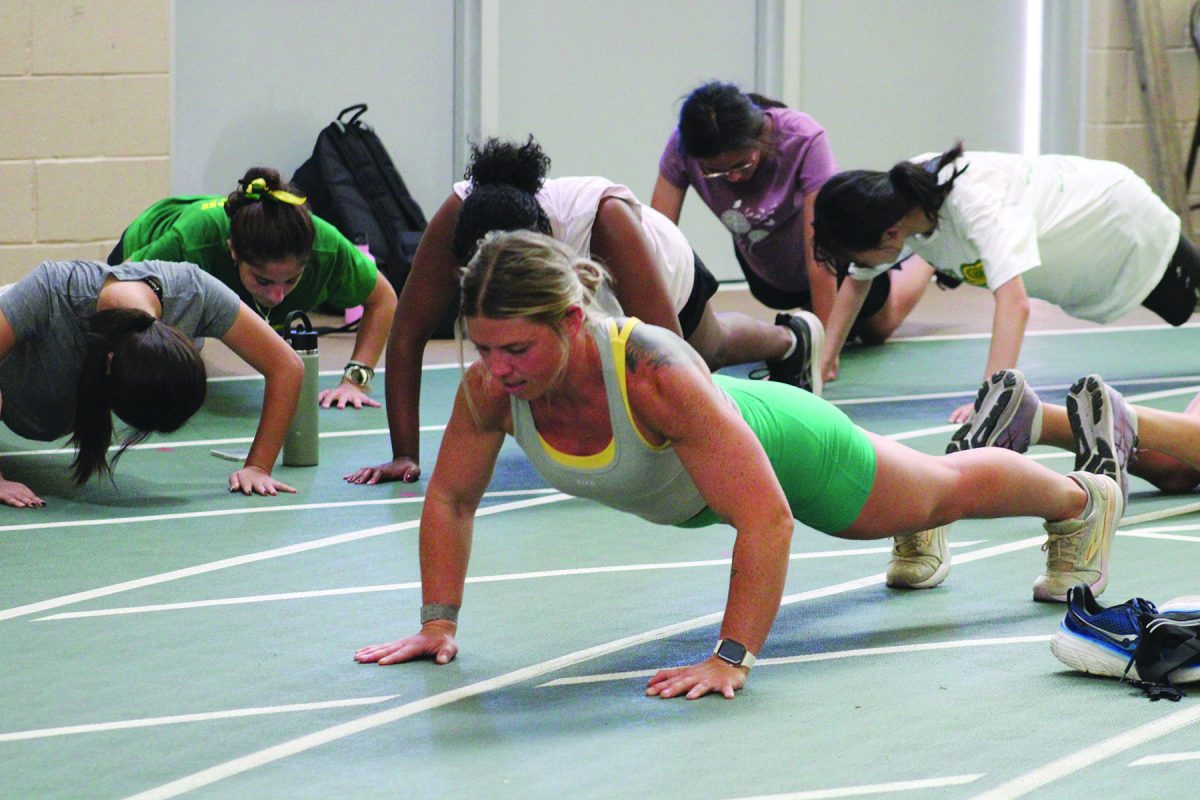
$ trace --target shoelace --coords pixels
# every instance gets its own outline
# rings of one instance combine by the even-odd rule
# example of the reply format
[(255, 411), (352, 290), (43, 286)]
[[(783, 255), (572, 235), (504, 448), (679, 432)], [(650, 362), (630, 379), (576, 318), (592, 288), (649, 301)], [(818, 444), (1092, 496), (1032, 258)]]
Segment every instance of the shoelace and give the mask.
[(896, 544), (897, 555), (904, 558), (912, 558), (924, 555), (922, 550), (927, 548), (932, 537), (930, 533), (926, 531), (901, 538)]
[(1048, 540), (1041, 546), (1042, 551), (1050, 554), (1051, 567), (1056, 570), (1064, 565), (1071, 570), (1075, 569), (1077, 556), (1086, 525), (1071, 533), (1050, 534)]

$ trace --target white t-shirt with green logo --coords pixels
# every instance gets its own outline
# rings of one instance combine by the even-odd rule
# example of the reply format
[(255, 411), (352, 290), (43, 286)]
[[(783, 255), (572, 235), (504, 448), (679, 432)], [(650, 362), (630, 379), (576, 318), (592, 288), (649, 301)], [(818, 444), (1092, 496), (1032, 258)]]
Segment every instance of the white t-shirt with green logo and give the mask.
[[(1161, 279), (1179, 241), (1180, 220), (1141, 178), (1124, 165), (1072, 156), (1034, 156), (971, 151), (941, 170), (940, 180), (948, 180), (952, 169), (966, 166), (940, 210), (937, 228), (930, 235), (910, 237), (905, 244), (940, 272), (993, 291), (1020, 275), (1028, 295), (1056, 304), (1076, 318), (1109, 323), (1139, 305)], [(851, 265), (850, 277), (871, 280), (891, 265), (872, 268)], [(933, 152), (911, 159), (918, 164), (938, 157)]]

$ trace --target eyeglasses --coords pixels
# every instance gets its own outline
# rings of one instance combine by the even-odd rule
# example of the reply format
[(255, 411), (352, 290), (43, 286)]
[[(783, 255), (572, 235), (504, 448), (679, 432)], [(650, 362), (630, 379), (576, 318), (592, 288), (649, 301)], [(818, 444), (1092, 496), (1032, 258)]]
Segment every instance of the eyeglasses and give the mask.
[(743, 173), (752, 169), (756, 166), (757, 160), (754, 156), (727, 169), (723, 170), (710, 171), (701, 173), (701, 177), (705, 179), (716, 179), (726, 177), (738, 173)]

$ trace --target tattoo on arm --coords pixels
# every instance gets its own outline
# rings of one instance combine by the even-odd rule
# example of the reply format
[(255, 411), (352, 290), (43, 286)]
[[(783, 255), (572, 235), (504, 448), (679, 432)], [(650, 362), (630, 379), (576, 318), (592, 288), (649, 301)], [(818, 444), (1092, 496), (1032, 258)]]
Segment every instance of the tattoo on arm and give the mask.
[(636, 372), (639, 367), (644, 366), (651, 368), (666, 367), (676, 362), (671, 351), (658, 342), (654, 341), (652, 336), (639, 335), (642, 331), (635, 329), (628, 342), (626, 349), (626, 366), (629, 371)]

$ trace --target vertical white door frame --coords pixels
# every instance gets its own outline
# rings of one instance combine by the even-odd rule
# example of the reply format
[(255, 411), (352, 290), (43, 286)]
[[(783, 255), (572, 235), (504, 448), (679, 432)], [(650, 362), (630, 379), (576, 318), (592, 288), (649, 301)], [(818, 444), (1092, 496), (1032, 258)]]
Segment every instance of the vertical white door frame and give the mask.
[(468, 162), (470, 144), (498, 131), (499, 59), (499, 0), (455, 0), (455, 56), (453, 142), (453, 181), (461, 179)]
[(1083, 155), (1086, 117), (1088, 0), (1052, 0), (1044, 3), (1042, 35), (1041, 128), (1041, 151), (1047, 153)]
[(801, 30), (802, 0), (756, 0), (755, 90), (764, 95), (780, 101), (793, 108), (803, 108), (801, 69)]

